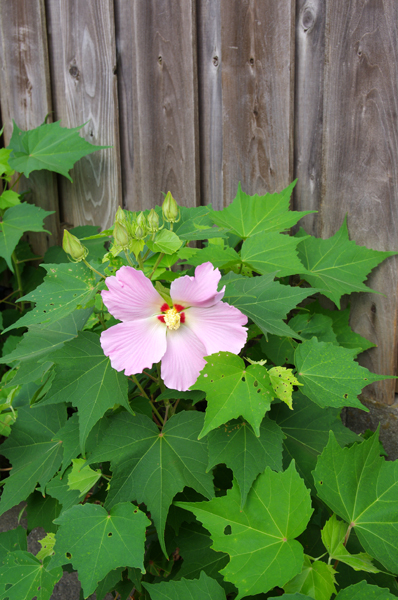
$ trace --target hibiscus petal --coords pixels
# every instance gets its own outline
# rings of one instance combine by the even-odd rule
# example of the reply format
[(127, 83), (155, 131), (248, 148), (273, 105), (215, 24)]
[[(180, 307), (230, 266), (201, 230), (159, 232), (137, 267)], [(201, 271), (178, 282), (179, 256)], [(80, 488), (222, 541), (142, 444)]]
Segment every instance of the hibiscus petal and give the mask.
[(133, 322), (126, 322), (117, 324), (102, 332), (100, 339), (101, 346), (105, 355), (109, 357), (113, 368), (118, 371), (125, 371), (125, 375), (130, 375), (142, 372), (144, 368), (151, 368), (153, 363), (159, 362), (166, 351), (166, 326), (155, 317), (145, 319), (137, 320)]
[(116, 276), (107, 277), (105, 282), (109, 291), (106, 290), (101, 293), (104, 303), (112, 315), (116, 318), (123, 321), (131, 321), (137, 319), (143, 319), (155, 314), (159, 314), (160, 308), (164, 301), (154, 287), (151, 281), (140, 271), (128, 266), (123, 266), (116, 272)]
[(185, 306), (189, 306), (208, 307), (213, 305), (220, 301), (224, 295), (225, 287), (218, 293), (217, 288), (221, 275), (218, 268), (214, 269), (213, 265), (209, 261), (196, 267), (194, 276), (184, 276), (173, 281), (170, 288), (171, 298), (175, 304), (181, 304)]
[(161, 370), (161, 375), (167, 387), (181, 391), (185, 391), (196, 382), (200, 372), (207, 362), (203, 358), (206, 353), (205, 347), (193, 332), (183, 325), (177, 330), (167, 330), (167, 349), (162, 359)]
[(245, 344), (247, 337), (247, 330), (244, 326), (247, 322), (247, 317), (239, 309), (224, 302), (220, 302), (208, 308), (193, 307), (185, 310), (185, 325), (193, 331), (206, 348), (206, 356), (221, 351), (228, 351), (237, 355)]

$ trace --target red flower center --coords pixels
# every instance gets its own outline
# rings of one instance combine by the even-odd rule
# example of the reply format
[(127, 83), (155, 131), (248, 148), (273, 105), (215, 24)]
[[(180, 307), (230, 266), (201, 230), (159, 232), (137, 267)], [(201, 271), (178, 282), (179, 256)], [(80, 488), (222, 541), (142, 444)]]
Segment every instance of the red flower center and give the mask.
[(180, 326), (180, 324), (185, 322), (184, 306), (178, 304), (174, 304), (172, 308), (165, 302), (160, 309), (163, 314), (157, 317), (160, 321), (166, 324), (169, 329), (173, 330), (177, 330)]

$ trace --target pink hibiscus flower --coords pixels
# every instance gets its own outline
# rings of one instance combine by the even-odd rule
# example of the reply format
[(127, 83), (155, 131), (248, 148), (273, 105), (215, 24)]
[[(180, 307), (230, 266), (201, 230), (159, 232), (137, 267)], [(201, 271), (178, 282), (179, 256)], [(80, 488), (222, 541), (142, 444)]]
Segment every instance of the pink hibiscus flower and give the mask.
[(112, 367), (118, 371), (124, 371), (126, 375), (137, 374), (161, 360), (161, 375), (167, 387), (184, 391), (194, 384), (206, 363), (203, 357), (219, 351), (227, 351), (237, 354), (245, 344), (247, 336), (246, 324), (248, 319), (236, 308), (222, 301), (225, 287), (217, 293), (217, 286), (221, 277), (220, 272), (209, 262), (196, 267), (194, 276), (184, 276), (172, 282), (170, 290), (173, 306), (169, 306), (154, 288), (152, 283), (142, 272), (127, 266), (121, 267), (115, 275), (106, 279), (108, 291), (102, 291), (102, 298), (110, 313), (122, 322), (101, 333), (101, 345), (105, 355), (110, 357)]

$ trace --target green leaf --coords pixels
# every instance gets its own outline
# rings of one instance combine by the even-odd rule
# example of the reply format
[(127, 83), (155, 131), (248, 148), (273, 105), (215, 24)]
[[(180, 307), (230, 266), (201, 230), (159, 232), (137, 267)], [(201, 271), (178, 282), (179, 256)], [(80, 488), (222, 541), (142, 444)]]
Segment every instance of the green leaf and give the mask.
[(253, 428), (257, 438), (260, 434), (259, 428), (265, 414), (269, 410), (273, 395), (273, 391), (267, 370), (259, 365), (250, 365), (246, 367), (244, 361), (233, 353), (221, 352), (207, 357), (207, 363), (201, 372), (197, 380), (191, 389), (196, 390), (202, 390), (206, 392), (207, 405), (204, 426), (198, 438), (203, 438), (207, 433), (230, 420), (241, 416), (248, 421)]
[(318, 342), (315, 337), (310, 340), (305, 341), (296, 348), (295, 355), (295, 363), (297, 370), (297, 378), (304, 386), (301, 392), (322, 407), (331, 406), (335, 407), (352, 406), (365, 411), (369, 411), (357, 398), (363, 388), (371, 383), (392, 377), (372, 373), (354, 361), (355, 351), (337, 346), (329, 342)]
[(27, 551), (27, 540), (26, 531), (23, 527), (19, 526), (17, 528), (6, 531), (0, 533), (0, 564), (3, 563), (6, 556), (9, 552), (13, 552), (17, 550)]
[[(303, 240), (298, 249), (299, 257), (306, 269), (299, 274), (312, 286), (316, 288), (329, 298), (340, 308), (340, 300), (342, 295), (354, 292), (374, 292), (363, 283), (371, 271), (381, 262), (390, 256), (397, 255), (395, 251), (385, 252), (369, 249), (363, 246), (358, 246), (353, 240), (349, 240), (346, 216), (341, 227), (333, 237), (327, 239), (315, 238), (311, 236)], [(301, 229), (300, 236), (304, 236), (305, 232)]]
[(50, 233), (42, 227), (44, 218), (53, 213), (26, 203), (21, 203), (8, 209), (4, 214), (1, 222), (0, 243), (0, 256), (5, 259), (10, 270), (14, 273), (14, 267), (12, 263), (11, 256), (23, 234), (27, 231)]
[[(312, 600), (314, 599), (306, 595), (304, 595), (300, 593), (295, 593), (293, 594), (283, 594), (283, 598), (286, 600)], [(280, 596), (277, 597), (273, 596), (268, 598), (268, 600), (280, 600)]]
[(109, 358), (105, 356), (101, 347), (99, 336), (92, 332), (84, 331), (79, 333), (78, 337), (66, 343), (63, 347), (52, 354), (51, 359), (56, 364), (54, 381), (42, 404), (51, 404), (65, 402), (65, 398), (79, 409), (80, 442), (83, 454), (86, 440), (95, 423), (110, 409), (117, 405), (121, 405), (128, 411), (132, 412), (128, 402), (128, 383), (126, 378), (123, 374), (112, 369)]
[(203, 424), (204, 414), (192, 411), (179, 413), (168, 420), (161, 434), (153, 421), (143, 415), (132, 417), (126, 413), (117, 415), (112, 419), (112, 423), (101, 440), (101, 444), (90, 457), (90, 463), (110, 460), (113, 475), (106, 503), (106, 507), (113, 507), (117, 502), (134, 500), (139, 503), (143, 502), (147, 505), (157, 530), (161, 546), (166, 555), (163, 533), (168, 511), (175, 494), (188, 485), (210, 499), (213, 495), (212, 475), (206, 472), (208, 457), (206, 441), (198, 441), (198, 436)]
[(334, 513), (331, 518), (326, 523), (321, 532), (322, 541), (331, 559), (347, 564), (355, 570), (359, 571), (363, 571), (371, 573), (378, 573), (379, 571), (373, 564), (372, 557), (365, 553), (361, 553), (353, 555), (349, 553), (344, 544), (346, 535), (349, 528), (348, 524), (343, 521), (338, 521)]
[(244, 241), (241, 251), (241, 257), (242, 261), (258, 273), (262, 274), (271, 273), (276, 273), (278, 277), (283, 277), (295, 274), (303, 270), (303, 266), (297, 255), (297, 244), (301, 242), (300, 239), (274, 232), (263, 233), (262, 231)]
[(203, 570), (208, 576), (223, 582), (223, 579), (219, 572), (229, 561), (229, 556), (224, 553), (216, 552), (211, 549), (212, 540), (207, 531), (197, 522), (191, 523), (184, 523), (180, 528), (178, 536), (173, 541), (175, 546), (179, 548), (179, 553), (183, 560), (182, 566), (173, 579), (179, 580), (183, 577), (189, 579), (194, 579), (198, 577)]
[(311, 562), (310, 558), (305, 555), (302, 571), (284, 586), (284, 590), (289, 593), (300, 592), (307, 595), (315, 600), (330, 600), (332, 594), (336, 593), (335, 584), (335, 572), (332, 566), (320, 561)]
[(69, 467), (62, 477), (58, 474), (50, 481), (46, 487), (46, 493), (52, 497), (58, 500), (62, 507), (60, 515), (74, 506), (81, 500), (81, 495), (79, 491), (75, 490), (70, 490), (68, 484), (68, 477), (73, 467)]
[(357, 537), (366, 551), (393, 573), (398, 574), (398, 513), (396, 509), (398, 486), (398, 462), (388, 462), (379, 456), (379, 437), (377, 433), (367, 440), (348, 448), (341, 448), (331, 432), (329, 442), (318, 460), (317, 466), (313, 474), (318, 496), (339, 516), (354, 527)]
[(44, 559), (53, 555), (53, 550), (55, 543), (55, 533), (48, 533), (45, 537), (38, 541), (41, 546), (41, 550), (37, 553), (36, 557), (43, 562)]
[(86, 597), (94, 592), (99, 582), (112, 570), (122, 566), (136, 567), (145, 573), (143, 563), (146, 526), (150, 525), (150, 521), (143, 512), (130, 503), (122, 503), (117, 505), (108, 513), (103, 507), (92, 504), (78, 505), (63, 513), (56, 521), (60, 526), (56, 536), (55, 553), (50, 563), (51, 569), (66, 564), (71, 564), (79, 573), (79, 577)]
[(9, 161), (9, 157), (12, 151), (10, 149), (2, 148), (0, 150), (0, 176), (5, 178), (8, 181), (13, 174), (14, 170), (10, 168), (8, 161)]
[(36, 302), (36, 307), (6, 329), (3, 333), (17, 327), (27, 327), (40, 323), (53, 323), (62, 319), (77, 309), (83, 307), (94, 297), (102, 283), (96, 284), (93, 272), (83, 263), (63, 263), (59, 264), (43, 264), (42, 266), (47, 272), (44, 282), (36, 289), (23, 297), (23, 301)]
[(251, 278), (224, 277), (222, 281), (226, 284), (225, 301), (235, 306), (254, 321), (266, 335), (269, 333), (301, 339), (290, 327), (283, 322), (289, 312), (294, 308), (305, 298), (315, 292), (311, 289), (292, 288), (274, 281), (275, 274), (269, 274)]
[(34, 129), (26, 131), (21, 131), (13, 120), (13, 133), (8, 148), (13, 151), (9, 160), (10, 167), (28, 177), (32, 171), (43, 170), (53, 171), (65, 176), (72, 182), (71, 178), (68, 172), (78, 160), (100, 149), (109, 148), (109, 146), (94, 146), (79, 136), (79, 132), (84, 126), (84, 124), (75, 128), (62, 128), (59, 121), (54, 123), (45, 123)]
[(162, 582), (158, 584), (151, 584), (143, 582), (143, 585), (148, 592), (152, 600), (226, 600), (225, 593), (220, 585), (213, 579), (209, 577), (202, 571), (198, 580), (189, 580), (183, 579), (179, 581)]
[(57, 500), (48, 495), (44, 496), (36, 490), (31, 494), (29, 495), (26, 501), (27, 503), (27, 510), (28, 530), (29, 532), (38, 527), (42, 527), (47, 533), (51, 532), (55, 534), (58, 528), (52, 521), (59, 516), (61, 508)]
[[(81, 496), (86, 494), (95, 484), (101, 478), (101, 472), (95, 471), (88, 466), (85, 459), (73, 459), (72, 462), (73, 466), (68, 478), (68, 485), (70, 490), (78, 490)], [(84, 469), (84, 465), (86, 465)]]
[(282, 471), (282, 442), (284, 435), (276, 423), (266, 417), (262, 422), (260, 428), (260, 436), (256, 437), (251, 428), (247, 426), (245, 422), (235, 420), (210, 432), (208, 436), (209, 460), (208, 471), (218, 464), (224, 463), (232, 470), (241, 490), (241, 506), (243, 507), (246, 501), (247, 495), (257, 475), (265, 470), (267, 466), (276, 471)]
[[(315, 336), (319, 341), (328, 342), (338, 345), (336, 334), (333, 328), (333, 321), (331, 317), (324, 314), (316, 314), (301, 313), (293, 317), (289, 322), (289, 326), (295, 331), (300, 334), (303, 339), (310, 339)], [(329, 311), (330, 313), (334, 311)]]
[[(241, 262), (240, 256), (234, 249), (227, 246), (225, 248), (211, 244), (205, 248), (201, 249), (184, 248), (179, 254), (181, 259), (186, 259), (188, 264), (196, 267), (201, 264), (207, 262), (211, 262), (215, 268), (222, 268), (226, 265), (232, 265)], [(184, 250), (186, 254), (182, 254)], [(189, 251), (189, 256), (187, 255)]]
[(370, 585), (363, 580), (359, 583), (348, 587), (340, 591), (337, 595), (335, 600), (395, 600), (396, 596), (390, 593), (388, 589), (384, 589), (378, 586)]
[(66, 420), (66, 410), (64, 406), (37, 408), (31, 408), (27, 406), (23, 406), (18, 409), (18, 417), (16, 422), (13, 426), (11, 435), (2, 446), (2, 452), (10, 461), (13, 467), (11, 474), (6, 481), (0, 504), (0, 515), (26, 498), (34, 489), (38, 482), (44, 487), (58, 469), (62, 461), (62, 444), (53, 440), (54, 435), (64, 424)]
[(60, 476), (71, 463), (72, 459), (80, 454), (80, 448), (79, 429), (78, 414), (76, 411), (67, 421), (65, 425), (60, 429), (54, 437), (54, 441), (58, 441), (62, 442), (64, 452), (62, 466), (60, 473)]
[(232, 489), (228, 491), (226, 496), (206, 502), (175, 502), (177, 506), (192, 511), (196, 517), (208, 529), (213, 540), (213, 549), (220, 552), (226, 552), (231, 556), (231, 560), (221, 572), (225, 579), (233, 583), (239, 590), (236, 600), (262, 592), (264, 593), (276, 586), (281, 587), (301, 571), (304, 556), (302, 546), (294, 539), (304, 531), (312, 512), (310, 495), (292, 462), (289, 468), (282, 473), (276, 473), (269, 468), (257, 478), (247, 497), (245, 508), (241, 509), (239, 485), (234, 481)]
[(247, 238), (261, 232), (281, 232), (287, 230), (297, 223), (299, 219), (315, 211), (297, 212), (289, 210), (290, 206), (290, 198), (296, 182), (294, 182), (285, 189), (279, 193), (271, 194), (268, 193), (263, 196), (257, 194), (250, 196), (242, 191), (239, 182), (237, 195), (232, 203), (221, 211), (210, 212), (209, 216), (212, 221), (220, 226), (225, 227), (243, 239)]
[(154, 241), (147, 239), (146, 244), (152, 252), (162, 252), (166, 254), (170, 255), (176, 252), (181, 246), (182, 242), (178, 236), (173, 232), (166, 229), (163, 229), (157, 233)]
[(329, 431), (333, 431), (341, 445), (358, 441), (358, 436), (342, 425), (338, 409), (330, 408), (323, 409), (304, 396), (299, 391), (293, 395), (294, 403), (294, 411), (289, 410), (287, 406), (281, 403), (272, 406), (271, 416), (281, 428), (285, 436), (284, 443), (284, 468), (286, 468), (294, 456), (297, 469), (307, 486), (315, 492), (313, 481), (312, 472), (315, 468), (317, 459), (327, 444), (329, 437)]
[(0, 359), (0, 364), (10, 364), (16, 361), (27, 361), (31, 362), (41, 360), (52, 352), (62, 347), (64, 343), (76, 337), (79, 330), (83, 327), (91, 313), (92, 308), (75, 311), (62, 319), (45, 325), (32, 325), (27, 333), (25, 333), (21, 341), (14, 351)]
[(12, 190), (4, 190), (0, 197), (0, 210), (4, 210), (13, 206), (20, 204), (20, 195), (15, 192)]
[(55, 584), (59, 581), (62, 576), (63, 572), (61, 568), (53, 568), (49, 569), (49, 559), (45, 559), (43, 563), (34, 556), (27, 552), (17, 551), (9, 554), (5, 560), (4, 565), (0, 570), (0, 600), (31, 600), (34, 598), (38, 600), (50, 600)]
[(262, 338), (260, 343), (262, 350), (269, 359), (276, 365), (293, 364), (294, 362), (294, 353), (298, 343), (290, 337), (282, 337), (269, 334), (268, 339)]
[(292, 397), (293, 387), (301, 385), (293, 375), (292, 369), (277, 366), (270, 369), (268, 372), (274, 393), (274, 395), (285, 403), (291, 410), (293, 401)]
[(205, 240), (217, 237), (226, 237), (226, 231), (214, 226), (213, 222), (210, 218), (210, 216), (213, 212), (211, 206), (185, 207), (181, 205), (180, 210), (181, 217), (179, 221), (174, 224), (174, 231), (180, 239), (186, 241), (201, 240)]

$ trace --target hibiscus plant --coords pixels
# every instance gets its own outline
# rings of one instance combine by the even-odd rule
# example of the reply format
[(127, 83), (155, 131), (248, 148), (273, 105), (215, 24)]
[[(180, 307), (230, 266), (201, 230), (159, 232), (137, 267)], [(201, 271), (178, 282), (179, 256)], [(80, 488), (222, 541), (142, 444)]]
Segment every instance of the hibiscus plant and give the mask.
[[(361, 438), (344, 426), (339, 415), (344, 406), (367, 410), (357, 397), (366, 385), (385, 379), (358, 365), (356, 356), (374, 345), (351, 330), (349, 302), (341, 310), (341, 298), (353, 292), (373, 292), (363, 283), (372, 269), (394, 253), (371, 250), (348, 239), (347, 219), (331, 239), (316, 239), (301, 229), (294, 235), (286, 234), (306, 213), (288, 209), (294, 183), (278, 194), (247, 196), (239, 187), (235, 201), (219, 212), (209, 207), (179, 207), (169, 192), (162, 206), (138, 214), (118, 209), (113, 227), (103, 232), (92, 226), (65, 232), (63, 248), (51, 248), (41, 265), (44, 280), (18, 300), (18, 319), (7, 316), (3, 333), (11, 332), (3, 349), (2, 434), (8, 436), (1, 449), (13, 468), (3, 484), (0, 515), (25, 500), (28, 531), (40, 525), (46, 533), (38, 556), (26, 552), (26, 533), (22, 527), (0, 534), (0, 600), (48, 600), (63, 571), (77, 571), (84, 599), (95, 592), (98, 600), (109, 594), (124, 600), (231, 600), (272, 598), (330, 600), (398, 597), (398, 463), (385, 460), (377, 431)], [(18, 264), (8, 228), (4, 224), (0, 240), (10, 267)]]

